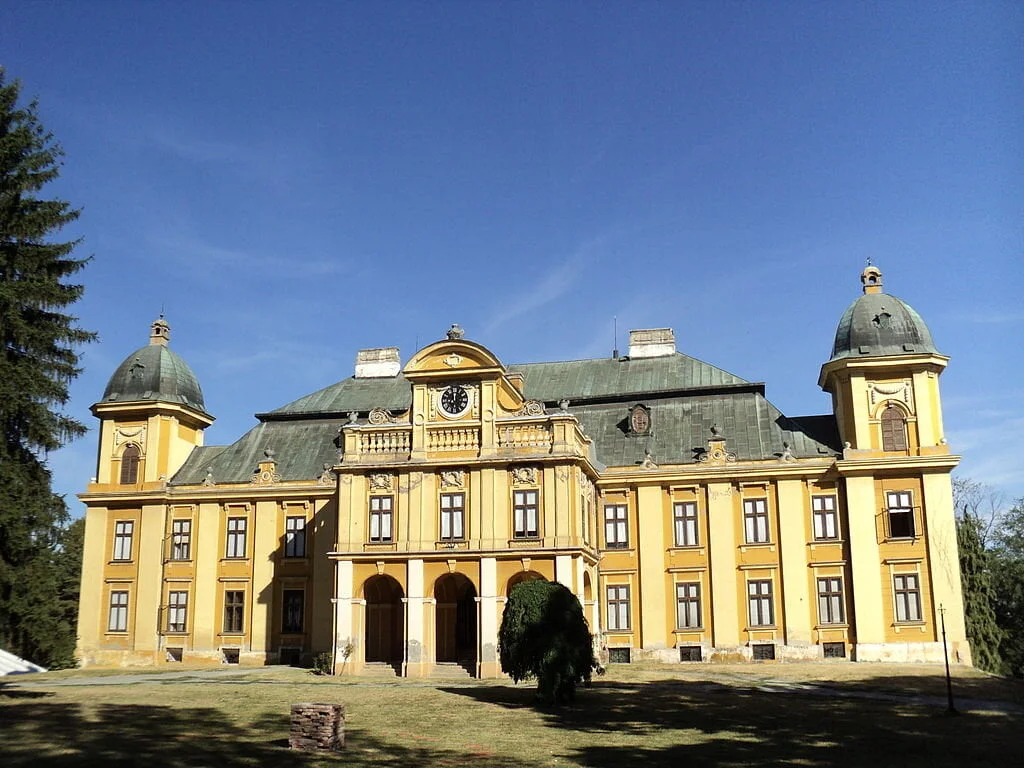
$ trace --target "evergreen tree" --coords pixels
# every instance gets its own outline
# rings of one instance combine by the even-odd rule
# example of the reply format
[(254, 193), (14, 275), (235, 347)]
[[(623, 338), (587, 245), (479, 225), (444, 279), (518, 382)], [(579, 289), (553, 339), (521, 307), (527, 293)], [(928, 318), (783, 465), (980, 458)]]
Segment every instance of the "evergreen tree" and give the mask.
[(74, 618), (61, 603), (62, 541), (69, 515), (62, 497), (53, 494), (44, 456), (85, 431), (85, 427), (59, 410), (68, 400), (68, 383), (79, 372), (76, 346), (94, 339), (94, 334), (77, 327), (75, 317), (61, 311), (79, 299), (84, 288), (64, 282), (89, 261), (70, 256), (78, 241), (54, 242), (54, 234), (80, 215), (67, 201), (42, 199), (37, 194), (59, 176), (61, 148), (39, 120), (36, 102), (19, 106), (20, 83), (7, 81), (0, 67), (0, 345), (0, 427), (4, 431), (0, 445), (0, 646), (42, 665), (58, 666), (70, 663), (74, 642)]
[(1002, 666), (999, 651), (1003, 633), (999, 628), (993, 608), (995, 597), (992, 581), (990, 554), (985, 551), (982, 539), (981, 522), (976, 516), (965, 510), (964, 514), (957, 520), (957, 534), (964, 601), (967, 638), (970, 642), (974, 665), (982, 669), (996, 673), (1000, 672)]
[(1003, 632), (1000, 653), (1003, 660), (1003, 671), (1018, 678), (1024, 678), (1024, 498), (1020, 498), (1002, 518), (1000, 527), (995, 537), (995, 545), (992, 549), (994, 601), (996, 619)]
[(592, 638), (578, 598), (562, 584), (540, 580), (519, 583), (513, 588), (505, 608), (499, 633), (499, 651), (502, 669), (517, 682), (534, 677), (538, 682), (538, 697), (542, 704), (557, 705), (571, 701), (580, 682), (590, 683), (592, 670), (598, 667), (592, 648)]

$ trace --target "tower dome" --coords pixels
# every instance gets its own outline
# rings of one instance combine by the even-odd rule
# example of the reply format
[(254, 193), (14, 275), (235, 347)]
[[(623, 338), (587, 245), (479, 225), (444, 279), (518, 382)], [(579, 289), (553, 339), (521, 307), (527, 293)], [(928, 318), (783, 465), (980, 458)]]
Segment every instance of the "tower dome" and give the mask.
[(118, 402), (159, 401), (181, 404), (205, 413), (205, 406), (202, 391), (194, 372), (181, 357), (169, 349), (170, 327), (162, 315), (152, 323), (149, 344), (130, 354), (118, 367), (110, 379), (103, 394), (102, 403)]
[(882, 272), (870, 263), (861, 274), (864, 294), (851, 304), (842, 315), (835, 336), (831, 360), (847, 358), (864, 358), (922, 353), (938, 354), (929, 330), (920, 315), (910, 306), (898, 298), (882, 292)]

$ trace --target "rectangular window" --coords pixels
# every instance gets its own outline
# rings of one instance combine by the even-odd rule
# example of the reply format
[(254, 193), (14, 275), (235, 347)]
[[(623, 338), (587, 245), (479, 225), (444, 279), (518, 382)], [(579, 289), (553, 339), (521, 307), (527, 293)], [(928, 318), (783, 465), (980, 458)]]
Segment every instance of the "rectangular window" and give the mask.
[(285, 589), (283, 593), (282, 633), (298, 634), (303, 632), (304, 614), (304, 590), (291, 590)]
[(304, 516), (288, 516), (286, 520), (285, 543), (285, 557), (300, 558), (306, 556), (306, 520)]
[(754, 580), (748, 582), (748, 599), (749, 627), (774, 626), (774, 614), (772, 584), (771, 580)]
[(679, 648), (680, 662), (698, 662), (702, 661), (702, 647), (698, 645), (690, 645), (688, 646), (680, 646)]
[(224, 633), (243, 633), (244, 611), (245, 595), (244, 591), (238, 590), (229, 590), (225, 592), (224, 613), (224, 625), (223, 629)]
[(702, 615), (700, 597), (700, 583), (680, 583), (676, 585), (677, 601), (677, 628), (702, 628)]
[(246, 536), (247, 522), (246, 518), (237, 518), (233, 517), (228, 519), (227, 524), (227, 531), (226, 554), (226, 558), (244, 558), (246, 555)]
[(168, 632), (186, 632), (188, 595), (188, 591), (169, 591), (168, 614)]
[(844, 642), (827, 642), (822, 644), (823, 653), (823, 657), (827, 659), (832, 658), (846, 658), (846, 646)]
[(605, 539), (607, 548), (625, 548), (629, 547), (628, 532), (627, 505), (622, 504), (614, 504), (604, 506), (605, 516)]
[(692, 502), (675, 503), (673, 508), (674, 524), (674, 534), (675, 546), (680, 547), (698, 546), (699, 542), (698, 535), (697, 504)]
[(370, 496), (370, 518), (369, 541), (374, 542), (393, 542), (393, 496)]
[(118, 561), (130, 561), (132, 557), (132, 542), (134, 523), (131, 521), (117, 521), (115, 524), (115, 534), (114, 541), (113, 560)]
[(845, 620), (845, 612), (842, 579), (838, 577), (825, 577), (817, 579), (819, 618), (821, 624), (843, 624)]
[(769, 542), (767, 499), (748, 499), (743, 502), (744, 511), (745, 543), (765, 543)]
[(176, 560), (185, 561), (190, 560), (191, 540), (191, 520), (183, 519), (176, 519), (172, 521), (172, 544), (171, 559)]
[(629, 589), (628, 585), (607, 586), (608, 630), (630, 630), (630, 608)]
[(891, 491), (886, 493), (887, 503), (887, 515), (890, 538), (913, 538), (916, 534), (912, 493), (908, 491)]
[(765, 660), (774, 660), (776, 657), (775, 648), (774, 644), (763, 644), (756, 644), (752, 646), (752, 657), (754, 661)]
[(814, 540), (833, 540), (839, 538), (835, 496), (813, 496), (812, 501)]
[(538, 519), (538, 492), (533, 490), (515, 491), (513, 508), (514, 512), (514, 538), (534, 538), (539, 536)]
[(128, 591), (112, 591), (110, 594), (109, 617), (108, 622), (108, 631), (117, 632), (123, 632), (127, 631), (128, 606)]
[(896, 622), (922, 622), (920, 590), (918, 576), (914, 574), (899, 574), (894, 576), (894, 588), (896, 607)]
[(464, 518), (465, 495), (461, 493), (441, 494), (440, 500), (441, 512), (441, 540), (461, 540), (465, 539)]

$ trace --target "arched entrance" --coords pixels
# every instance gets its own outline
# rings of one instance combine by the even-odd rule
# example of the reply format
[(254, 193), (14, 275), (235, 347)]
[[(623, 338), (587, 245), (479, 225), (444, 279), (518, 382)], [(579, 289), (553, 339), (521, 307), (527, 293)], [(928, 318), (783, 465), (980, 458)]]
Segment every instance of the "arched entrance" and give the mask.
[(457, 663), (465, 667), (474, 674), (477, 658), (477, 591), (471, 581), (463, 574), (453, 573), (442, 576), (435, 582), (434, 593), (436, 604), (436, 631), (435, 660), (439, 663)]
[(534, 571), (521, 571), (509, 578), (506, 587), (506, 596), (511, 595), (512, 589), (517, 585), (524, 582), (539, 580), (546, 580), (544, 576)]
[(395, 665), (402, 665), (404, 653), (404, 620), (403, 591), (401, 585), (393, 578), (384, 574), (368, 579), (364, 585), (364, 597), (366, 601), (365, 658), (366, 663), (383, 662)]

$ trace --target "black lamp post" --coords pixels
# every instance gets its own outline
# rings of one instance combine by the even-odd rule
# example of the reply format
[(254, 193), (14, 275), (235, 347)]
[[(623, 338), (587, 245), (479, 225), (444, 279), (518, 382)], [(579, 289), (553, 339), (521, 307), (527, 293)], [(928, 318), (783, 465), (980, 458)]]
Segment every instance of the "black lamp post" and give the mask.
[(946, 609), (941, 604), (939, 610), (941, 622), (941, 626), (945, 666), (945, 671), (948, 707), (946, 713), (948, 715), (957, 715), (959, 714), (954, 705), (948, 654), (948, 650), (946, 637), (945, 618)]

